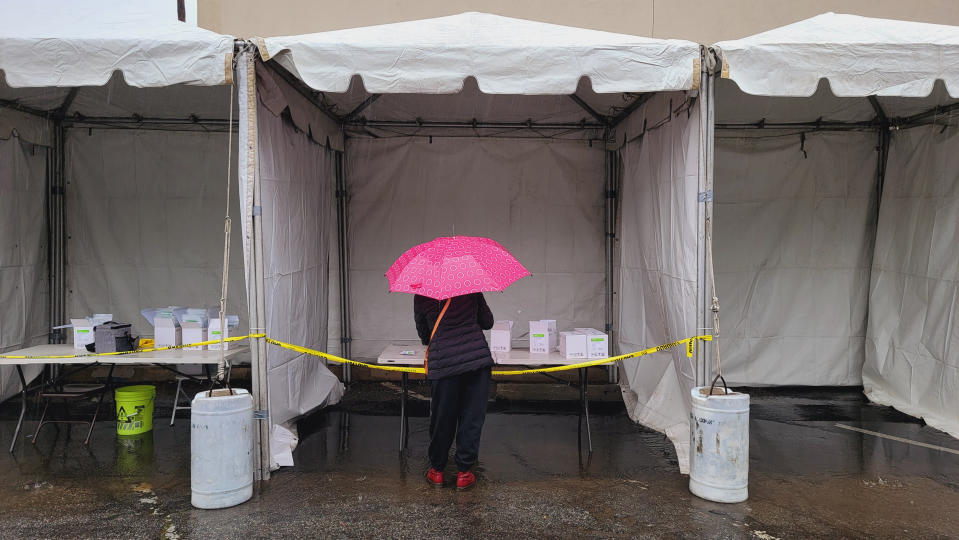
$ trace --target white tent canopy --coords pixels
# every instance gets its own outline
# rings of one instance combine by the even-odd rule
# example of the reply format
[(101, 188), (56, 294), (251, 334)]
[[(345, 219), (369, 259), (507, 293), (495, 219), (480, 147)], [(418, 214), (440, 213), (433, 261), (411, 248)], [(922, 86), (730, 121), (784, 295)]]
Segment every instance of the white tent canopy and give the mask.
[(831, 14), (826, 14), (757, 35), (714, 45), (729, 79), (716, 82), (716, 285), (723, 302), (723, 331), (720, 342), (727, 380), (740, 384), (862, 385), (869, 399), (926, 419), (929, 424), (959, 436), (955, 412), (959, 406), (958, 307), (956, 225), (959, 221), (959, 176), (953, 163), (959, 139), (953, 116), (959, 94), (959, 28)]
[(595, 92), (602, 93), (683, 90), (691, 88), (699, 74), (692, 69), (694, 60), (699, 59), (699, 46), (688, 41), (653, 39), (535, 22), (481, 13), (464, 13), (454, 16), (297, 36), (267, 38), (259, 41), (263, 59), (274, 59), (317, 91), (346, 93), (355, 74), (360, 76), (367, 91), (374, 93), (409, 93), (432, 94), (455, 93), (461, 90), (466, 77), (475, 78), (481, 91), (487, 94), (544, 95), (567, 95), (576, 92), (580, 77), (589, 77)]
[[(339, 239), (341, 268), (331, 270), (330, 346), (354, 358), (375, 358), (386, 343), (416, 341), (409, 296), (388, 294), (384, 270), (409, 246), (450, 234), (490, 236), (501, 242), (533, 271), (533, 276), (488, 299), (498, 318), (514, 319), (521, 328), (529, 319), (556, 318), (561, 326), (611, 326), (621, 348), (630, 350), (693, 336), (703, 325), (703, 213), (696, 194), (707, 189), (708, 94), (701, 92), (700, 46), (686, 41), (649, 39), (473, 13), (449, 17), (299, 36), (258, 39), (261, 61), (250, 62), (256, 97), (241, 109), (241, 125), (255, 125), (256, 147), (241, 167), (244, 187), (260, 182), (262, 220), (265, 302), (294, 308), (266, 314), (267, 332), (297, 323), (310, 308), (295, 301), (305, 287), (297, 276), (311, 272), (308, 261), (328, 254), (330, 237), (305, 221), (316, 209), (302, 206), (314, 190), (324, 190), (310, 205), (327, 205), (333, 192), (344, 195), (337, 218), (346, 231)], [(681, 469), (687, 463), (689, 390), (698, 375), (682, 350), (626, 362), (621, 371), (624, 395), (632, 418), (668, 434), (676, 446)], [(270, 391), (292, 395), (295, 359), (289, 355), (270, 364)], [(332, 170), (319, 151), (306, 146), (295, 152), (291, 141), (298, 136), (334, 153)], [(276, 157), (282, 154), (287, 162), (304, 163), (282, 179), (275, 174)], [(292, 338), (318, 340), (294, 325)], [(304, 245), (305, 254), (290, 254), (286, 245)], [(341, 311), (338, 298), (349, 295)]]
[(804, 97), (813, 95), (821, 79), (828, 80), (834, 95), (842, 97), (886, 96), (925, 97), (931, 93), (936, 80), (943, 80), (951, 96), (959, 98), (959, 27), (872, 18), (841, 14), (828, 13), (742, 39), (720, 42), (714, 45), (728, 69), (728, 75), (744, 92), (755, 95)]
[(102, 86), (117, 72), (122, 73), (125, 83), (133, 87), (164, 87), (180, 83), (207, 86), (229, 83), (232, 71), (233, 38), (175, 21), (144, 17), (141, 9), (133, 3), (114, 0), (79, 3), (60, 0), (35, 0), (28, 2), (3, 0), (0, 4), (4, 16), (0, 18), (0, 71), (4, 71), (7, 84), (14, 87), (53, 87)]

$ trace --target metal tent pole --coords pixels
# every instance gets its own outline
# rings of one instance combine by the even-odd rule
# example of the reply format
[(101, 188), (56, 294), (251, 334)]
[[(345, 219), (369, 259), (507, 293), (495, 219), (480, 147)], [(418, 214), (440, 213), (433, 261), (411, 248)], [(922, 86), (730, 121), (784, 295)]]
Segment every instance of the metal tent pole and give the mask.
[[(711, 125), (710, 120), (709, 68), (711, 52), (703, 48), (700, 75), (699, 148), (698, 182), (697, 203), (697, 275), (696, 316), (696, 333), (705, 332), (708, 327), (710, 304), (708, 300), (712, 294), (708, 291), (706, 245), (708, 238), (707, 231), (709, 224), (712, 194), (707, 175)], [(695, 356), (696, 365), (693, 370), (696, 386), (704, 386), (709, 368), (705, 347), (700, 346)]]
[[(706, 216), (710, 220), (709, 227), (713, 226), (712, 220), (714, 215), (713, 210), (715, 131), (715, 70), (707, 69), (705, 74), (706, 80), (704, 87), (707, 93), (700, 106), (706, 110), (706, 138), (705, 155), (706, 159), (705, 170), (705, 188), (708, 195), (705, 205)], [(719, 295), (716, 291), (712, 290), (714, 280), (705, 278), (714, 274), (713, 260), (710, 255), (705, 263), (709, 266), (704, 269), (704, 283), (706, 287), (704, 294), (704, 317), (708, 325), (712, 321), (718, 322), (718, 312), (712, 313), (712, 298)], [(707, 383), (707, 370), (710, 366), (710, 358), (718, 358), (719, 348), (718, 340), (710, 342), (700, 342), (698, 347), (704, 368), (703, 386)], [(710, 229), (706, 239), (708, 252), (712, 254), (712, 230)], [(713, 324), (714, 328), (704, 333), (714, 333), (718, 337), (718, 324)], [(706, 54), (713, 54), (711, 50)]]
[[(53, 317), (54, 327), (65, 323), (66, 285), (65, 275), (66, 241), (65, 188), (65, 140), (63, 124), (58, 120), (54, 120), (54, 146), (53, 150), (54, 170), (53, 183), (50, 194), (52, 202), (54, 228), (51, 243), (53, 250), (53, 263), (51, 269), (51, 295), (53, 299)], [(64, 333), (62, 329), (54, 331), (53, 343), (64, 343)]]
[[(614, 285), (613, 281), (615, 240), (615, 207), (618, 194), (616, 188), (614, 174), (616, 155), (615, 151), (606, 150), (605, 154), (604, 171), (604, 189), (605, 253), (606, 317), (604, 330), (608, 337), (609, 342), (614, 342), (612, 335), (614, 324)], [(608, 383), (614, 383), (618, 382), (618, 366), (610, 363), (607, 367)], [(604, 133), (604, 141), (608, 141), (610, 136), (609, 128)]]
[[(239, 181), (237, 186), (245, 191), (241, 195), (242, 213), (245, 225), (244, 243), (247, 247), (247, 286), (250, 333), (264, 333), (266, 319), (264, 302), (262, 220), (259, 209), (261, 200), (257, 161), (257, 134), (255, 68), (255, 58), (247, 51), (242, 51), (236, 66), (236, 73), (239, 108), (239, 156), (238, 175), (245, 177), (245, 183)], [(250, 341), (252, 371), (252, 390), (255, 410), (266, 411), (267, 418), (255, 422), (254, 467), (255, 479), (266, 480), (270, 478), (270, 443), (269, 394), (266, 345), (264, 338), (255, 338)]]
[[(340, 293), (341, 341), (341, 352), (345, 358), (352, 358), (351, 342), (349, 268), (348, 205), (348, 193), (345, 175), (344, 159), (345, 151), (336, 151), (335, 156), (335, 193), (337, 204), (338, 258)], [(349, 385), (352, 381), (352, 373), (350, 364), (344, 364), (343, 369), (343, 382)]]

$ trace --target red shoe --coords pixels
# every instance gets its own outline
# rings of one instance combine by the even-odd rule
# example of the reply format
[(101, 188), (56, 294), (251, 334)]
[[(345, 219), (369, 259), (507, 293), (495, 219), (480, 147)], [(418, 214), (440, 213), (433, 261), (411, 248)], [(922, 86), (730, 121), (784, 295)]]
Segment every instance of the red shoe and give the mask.
[(465, 472), (458, 472), (457, 477), (456, 487), (457, 491), (463, 491), (467, 490), (471, 488), (475, 485), (476, 481), (475, 475), (472, 472), (469, 471)]
[(434, 487), (439, 488), (443, 487), (444, 483), (444, 476), (442, 472), (438, 471), (433, 468), (430, 468), (426, 476), (427, 481)]

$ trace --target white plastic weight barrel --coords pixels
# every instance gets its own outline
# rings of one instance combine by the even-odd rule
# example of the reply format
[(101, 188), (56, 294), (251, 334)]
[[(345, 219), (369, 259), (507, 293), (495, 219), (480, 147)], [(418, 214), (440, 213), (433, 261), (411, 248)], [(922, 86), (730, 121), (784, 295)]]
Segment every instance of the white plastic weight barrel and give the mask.
[(253, 398), (246, 389), (234, 389), (232, 396), (229, 389), (213, 390), (211, 397), (207, 391), (196, 394), (191, 405), (191, 482), (193, 506), (204, 509), (226, 508), (246, 501), (253, 496)]
[(749, 395), (720, 388), (713, 388), (713, 395), (709, 395), (710, 387), (692, 388), (692, 403), (690, 421), (690, 491), (698, 497), (715, 502), (732, 503), (745, 501), (748, 496), (749, 428)]

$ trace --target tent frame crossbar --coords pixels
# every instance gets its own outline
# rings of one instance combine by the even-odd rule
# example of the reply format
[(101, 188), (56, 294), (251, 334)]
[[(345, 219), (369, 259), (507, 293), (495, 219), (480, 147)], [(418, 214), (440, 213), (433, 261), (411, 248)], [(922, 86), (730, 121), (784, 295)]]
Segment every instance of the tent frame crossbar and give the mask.
[(572, 123), (540, 123), (530, 120), (523, 122), (496, 122), (464, 121), (430, 121), (417, 119), (412, 121), (396, 120), (360, 120), (347, 122), (345, 126), (353, 128), (416, 128), (471, 129), (521, 129), (526, 128), (542, 130), (600, 130), (605, 129), (607, 125), (583, 121)]
[(62, 121), (66, 127), (111, 126), (137, 127), (142, 126), (175, 126), (194, 125), (198, 127), (220, 127), (231, 126), (235, 129), (238, 125), (238, 121), (234, 120), (231, 122), (225, 119), (202, 119), (194, 116), (187, 118), (168, 118), (135, 116), (123, 117), (90, 117), (78, 115), (66, 118)]
[(570, 94), (569, 98), (592, 117), (599, 123), (605, 126), (609, 125), (610, 119), (598, 112), (576, 94)]
[(311, 88), (291, 73), (281, 65), (274, 61), (267, 61), (261, 63), (281, 78), (288, 84), (339, 126), (342, 126), (344, 122), (343, 118), (330, 109), (329, 105), (320, 99), (322, 93)]
[(656, 92), (642, 93), (631, 103), (624, 108), (609, 122), (609, 127), (614, 130), (618, 125), (624, 121), (636, 110), (644, 104), (656, 94)]
[(35, 108), (21, 104), (18, 101), (5, 99), (0, 99), (0, 108), (4, 108), (36, 116), (44, 119), (48, 119), (52, 116), (53, 112)]
[(909, 116), (892, 119), (888, 122), (891, 128), (907, 128), (927, 124), (926, 120), (932, 117), (934, 123), (937, 116), (947, 115), (959, 109), (959, 102), (944, 106), (937, 106), (925, 111)]
[(854, 122), (824, 122), (819, 120), (812, 122), (791, 122), (773, 123), (762, 121), (751, 123), (719, 123), (715, 124), (715, 129), (720, 130), (761, 130), (765, 129), (776, 130), (787, 130), (791, 129), (825, 131), (857, 131), (875, 129), (877, 125), (876, 121)]

